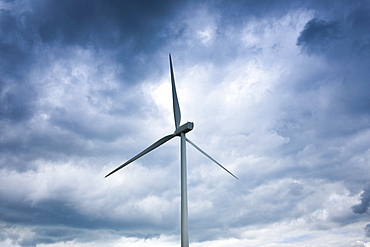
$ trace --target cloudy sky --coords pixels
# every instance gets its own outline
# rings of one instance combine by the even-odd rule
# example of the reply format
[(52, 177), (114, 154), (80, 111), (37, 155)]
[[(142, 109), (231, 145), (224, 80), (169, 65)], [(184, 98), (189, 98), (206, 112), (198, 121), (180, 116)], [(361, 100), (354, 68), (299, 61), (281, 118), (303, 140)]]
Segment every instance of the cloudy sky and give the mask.
[(158, 139), (174, 131), (168, 55), (172, 54), (183, 123), (193, 120), (195, 127), (187, 136), (236, 175), (240, 180), (234, 179), (192, 147), (187, 146), (188, 162), (189, 223), (191, 246), (244, 246), (370, 246), (370, 2), (366, 0), (268, 1), (129, 1), (99, 0), (0, 0), (0, 245), (7, 247), (22, 246), (55, 247), (162, 246), (167, 247), (180, 246), (180, 230), (179, 138), (174, 139), (105, 180), (104, 175)]

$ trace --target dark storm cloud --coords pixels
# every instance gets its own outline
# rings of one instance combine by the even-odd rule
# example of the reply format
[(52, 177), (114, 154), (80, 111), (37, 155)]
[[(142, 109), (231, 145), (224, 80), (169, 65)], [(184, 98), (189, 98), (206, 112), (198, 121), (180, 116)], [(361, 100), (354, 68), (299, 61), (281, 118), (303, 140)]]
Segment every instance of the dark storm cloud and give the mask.
[(0, 10), (0, 70), (1, 74), (0, 83), (0, 89), (1, 93), (0, 98), (0, 119), (8, 119), (16, 121), (20, 121), (28, 118), (32, 115), (34, 99), (37, 92), (33, 85), (28, 81), (26, 75), (32, 61), (32, 58), (29, 53), (32, 49), (33, 43), (32, 35), (28, 33), (27, 26), (22, 17), (19, 19), (15, 17), (8, 11), (4, 10)]
[(370, 185), (369, 185), (365, 187), (360, 199), (361, 200), (360, 204), (356, 205), (352, 207), (353, 212), (357, 214), (363, 214), (367, 212), (370, 204)]
[(27, 22), (27, 16), (15, 16), (8, 10), (0, 10), (0, 30), (1, 34), (0, 45), (0, 51), (2, 55), (0, 64), (3, 73), (5, 72), (9, 75), (15, 76), (23, 72), (21, 65), (28, 62), (28, 59), (30, 50), (34, 44), (33, 34), (30, 30), (32, 26)]
[(305, 25), (304, 30), (303, 30), (298, 38), (297, 45), (305, 47), (308, 53), (319, 53), (324, 51), (330, 46), (332, 42), (339, 38), (339, 31), (340, 31), (338, 22), (332, 21), (334, 22), (327, 22), (323, 20), (313, 19)]
[(122, 79), (130, 84), (134, 83), (138, 78), (143, 79), (143, 69), (148, 70), (154, 68), (158, 69), (155, 63), (147, 61), (151, 53), (166, 45), (169, 39), (173, 37), (173, 30), (169, 33), (169, 28), (172, 20), (176, 17), (177, 12), (187, 4), (177, 1), (169, 1), (165, 0), (163, 1), (74, 1), (49, 1), (35, 6), (35, 15), (33, 20), (36, 24), (37, 32), (43, 43), (50, 44), (60, 43), (60, 45), (75, 45), (87, 48), (92, 47), (99, 50), (111, 50), (115, 52), (117, 56), (111, 58), (125, 66), (125, 71), (122, 75)]
[(170, 20), (175, 16), (177, 11), (184, 5), (176, 1), (137, 1), (133, 2), (127, 1), (84, 1), (56, 1), (52, 0), (47, 2), (39, 1), (32, 2), (27, 9), (19, 13), (15, 11), (4, 11), (2, 18), (2, 28), (6, 31), (14, 31), (6, 39), (13, 39), (18, 45), (23, 43), (29, 45), (40, 39), (44, 43), (53, 43), (57, 42), (61, 45), (77, 45), (86, 47), (91, 46), (104, 49), (116, 49), (128, 43), (131, 45), (123, 52), (146, 52), (152, 47), (156, 47), (162, 45), (166, 42), (167, 34), (163, 31), (168, 25)]
[(161, 41), (165, 41), (161, 35), (165, 35), (162, 30), (174, 16), (177, 8), (181, 8), (181, 3), (174, 1), (136, 1), (134, 2), (124, 1), (49, 1), (36, 7), (36, 13), (40, 15), (38, 30), (42, 40), (47, 43), (59, 40), (66, 44), (74, 44), (86, 46), (93, 45), (114, 48), (120, 47), (123, 43), (130, 42), (134, 52), (145, 52), (151, 47), (155, 47), (161, 45)]
[[(332, 14), (326, 16), (325, 19), (317, 17), (312, 19), (306, 23), (297, 40), (297, 45), (302, 47), (303, 50), (309, 54), (327, 55), (332, 60), (336, 59), (345, 60), (351, 60), (368, 57), (370, 53), (369, 35), (370, 29), (370, 16), (367, 14), (370, 10), (370, 5), (368, 1), (355, 1), (356, 4), (336, 13), (335, 11), (330, 10), (330, 6), (317, 11), (318, 16), (322, 15), (322, 11), (324, 11)], [(342, 2), (339, 6), (333, 5), (334, 9), (337, 7), (345, 8)]]
[(211, 2), (208, 6), (214, 7), (214, 10), (223, 16), (225, 22), (229, 24), (236, 25), (240, 25), (249, 19), (256, 18), (256, 19), (268, 17), (277, 18), (281, 17), (292, 9), (303, 7), (306, 5), (304, 1), (297, 1), (291, 0), (283, 1), (285, 0), (272, 1), (268, 0), (256, 1), (250, 0), (246, 1), (240, 0), (235, 1), (223, 1)]
[[(44, 226), (55, 225), (61, 225), (74, 228), (89, 228), (93, 229), (100, 228), (104, 228), (108, 226), (113, 227), (112, 222), (103, 219), (95, 218), (85, 215), (76, 208), (76, 206), (66, 202), (65, 199), (58, 199), (54, 200), (46, 200), (35, 203), (25, 201), (22, 203), (17, 202), (11, 203), (12, 202), (7, 203), (6, 207), (2, 207), (1, 218), (6, 222), (15, 224), (20, 223), (28, 225)], [(118, 223), (117, 227), (122, 227), (128, 223)], [(131, 227), (134, 222), (130, 222)]]
[(370, 237), (370, 224), (367, 224), (364, 229), (365, 229), (365, 235), (366, 237)]

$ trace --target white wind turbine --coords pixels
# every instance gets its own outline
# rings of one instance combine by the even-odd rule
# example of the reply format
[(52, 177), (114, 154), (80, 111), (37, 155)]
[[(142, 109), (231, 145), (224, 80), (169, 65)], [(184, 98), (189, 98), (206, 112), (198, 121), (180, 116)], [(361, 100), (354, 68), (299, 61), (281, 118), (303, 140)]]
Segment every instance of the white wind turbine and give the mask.
[(188, 224), (188, 211), (187, 188), (187, 179), (186, 156), (186, 141), (203, 154), (214, 162), (231, 175), (235, 178), (238, 179), (238, 178), (196, 145), (187, 138), (186, 138), (185, 134), (193, 129), (194, 124), (192, 122), (188, 122), (180, 126), (181, 114), (176, 91), (174, 73), (173, 71), (171, 55), (169, 54), (170, 67), (172, 90), (173, 105), (175, 125), (175, 132), (164, 137), (160, 139), (144, 150), (132, 158), (115, 169), (104, 177), (107, 177), (129, 164), (175, 137), (180, 135), (181, 141), (181, 247), (189, 247)]

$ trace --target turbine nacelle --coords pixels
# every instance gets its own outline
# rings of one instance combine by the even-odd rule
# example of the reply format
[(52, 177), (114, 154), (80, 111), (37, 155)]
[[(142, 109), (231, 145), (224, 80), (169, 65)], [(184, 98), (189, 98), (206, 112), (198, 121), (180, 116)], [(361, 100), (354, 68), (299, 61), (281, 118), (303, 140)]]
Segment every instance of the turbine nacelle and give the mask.
[(176, 136), (180, 136), (182, 132), (183, 134), (184, 132), (184, 134), (192, 130), (193, 130), (194, 124), (193, 122), (188, 122), (180, 126), (176, 129), (174, 133)]

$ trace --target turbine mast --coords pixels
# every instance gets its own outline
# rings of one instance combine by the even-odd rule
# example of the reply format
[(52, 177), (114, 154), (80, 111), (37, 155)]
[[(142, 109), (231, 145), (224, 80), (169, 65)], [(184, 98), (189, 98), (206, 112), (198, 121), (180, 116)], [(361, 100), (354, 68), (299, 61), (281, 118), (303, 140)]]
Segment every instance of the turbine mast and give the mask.
[(181, 186), (181, 247), (189, 247), (188, 221), (188, 207), (187, 188), (187, 175), (186, 154), (186, 137), (184, 132), (181, 132)]

